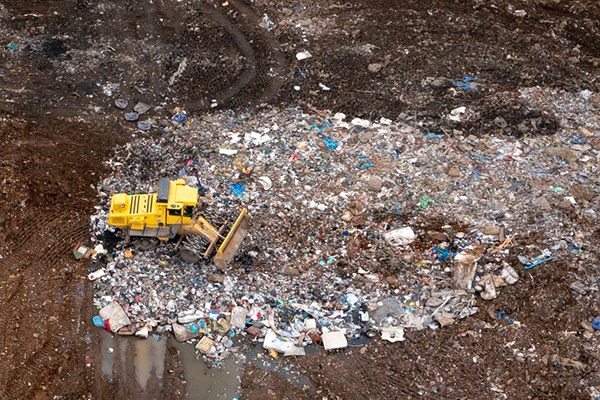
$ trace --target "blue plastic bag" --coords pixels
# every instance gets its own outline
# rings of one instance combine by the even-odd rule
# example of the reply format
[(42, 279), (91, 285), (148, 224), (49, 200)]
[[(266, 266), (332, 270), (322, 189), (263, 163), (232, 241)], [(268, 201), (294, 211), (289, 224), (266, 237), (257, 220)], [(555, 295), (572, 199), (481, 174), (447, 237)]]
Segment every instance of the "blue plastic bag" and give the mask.
[(187, 116), (183, 114), (174, 114), (172, 118), (173, 121), (180, 124), (184, 124), (187, 120)]
[(324, 142), (327, 148), (331, 150), (335, 150), (338, 146), (338, 142), (334, 140), (329, 138), (329, 136), (327, 136), (324, 138)]
[(241, 184), (239, 183), (235, 183), (237, 184), (232, 184), (230, 187), (231, 192), (235, 195), (233, 196), (243, 196), (246, 188)]

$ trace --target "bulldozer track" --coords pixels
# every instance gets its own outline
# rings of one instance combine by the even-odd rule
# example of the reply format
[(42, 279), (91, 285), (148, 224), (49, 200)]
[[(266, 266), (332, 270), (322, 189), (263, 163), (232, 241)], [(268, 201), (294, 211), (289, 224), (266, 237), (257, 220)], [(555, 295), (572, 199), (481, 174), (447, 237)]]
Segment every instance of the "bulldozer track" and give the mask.
[[(250, 7), (236, 0), (226, 7), (200, 2), (181, 3), (168, 1), (149, 4), (141, 0), (110, 1), (106, 3), (103, 23), (93, 27), (85, 26), (75, 29), (80, 18), (91, 11), (97, 12), (94, 2), (74, 0), (59, 3), (54, 0), (45, 2), (37, 1), (7, 4), (10, 18), (6, 21), (16, 29), (22, 29), (34, 23), (52, 19), (75, 38), (79, 37), (84, 46), (101, 50), (110, 47), (116, 51), (103, 54), (107, 59), (99, 61), (95, 71), (81, 71), (81, 76), (72, 76), (69, 84), (91, 91), (96, 90), (87, 83), (90, 72), (95, 81), (112, 81), (116, 75), (122, 78), (120, 97), (139, 97), (138, 89), (149, 92), (145, 95), (170, 99), (192, 111), (210, 110), (216, 100), (219, 109), (245, 107), (273, 100), (283, 85), (287, 71), (287, 61), (274, 34), (261, 25), (261, 19)], [(61, 51), (68, 46), (78, 49), (79, 43), (58, 44), (59, 50), (49, 48), (50, 38), (41, 35), (34, 38), (41, 50), (23, 55), (28, 62), (47, 63), (54, 50)], [(51, 97), (57, 87), (41, 85), (40, 98)], [(151, 61), (141, 65), (131, 61), (133, 55)], [(43, 80), (38, 71), (31, 71), (34, 80)], [(123, 34), (117, 40), (113, 39), (115, 30)], [(65, 72), (58, 69), (49, 73), (59, 75)], [(55, 16), (51, 15), (58, 9), (64, 11)], [(105, 44), (99, 38), (107, 38)]]
[[(285, 56), (281, 50), (280, 45), (273, 33), (265, 29), (266, 30), (262, 32), (264, 40), (268, 46), (271, 54), (270, 55), (273, 59), (272, 67), (273, 69), (271, 79), (267, 79), (266, 74), (259, 76), (264, 80), (265, 87), (261, 100), (267, 102), (271, 101), (278, 93), (285, 82), (284, 75), (287, 71), (288, 66)], [(246, 5), (236, 0), (231, 1), (231, 3), (235, 8), (241, 12), (256, 26), (258, 26), (260, 22), (260, 17), (255, 13)]]
[[(198, 88), (188, 87), (185, 83), (191, 83), (205, 71), (197, 65), (192, 66), (180, 76), (181, 81), (176, 88), (177, 92), (185, 96), (192, 107), (199, 109), (208, 108), (214, 98), (220, 107), (239, 107), (248, 106), (252, 98), (256, 101), (269, 102), (276, 96), (283, 84), (283, 78), (287, 65), (285, 57), (279, 48), (279, 44), (272, 33), (266, 30), (258, 29), (260, 18), (248, 7), (237, 1), (229, 2), (247, 21), (237, 18), (233, 21), (211, 6), (203, 3), (197, 5), (199, 11), (219, 25), (222, 32), (218, 35), (212, 35), (208, 32), (183, 32), (183, 36), (190, 45), (191, 58), (197, 60), (202, 57), (195, 56), (194, 51), (201, 54), (205, 48), (218, 54), (220, 50), (227, 47), (228, 42), (233, 43), (244, 61), (240, 71), (236, 74), (229, 70), (222, 71), (224, 76), (204, 84), (212, 96), (203, 96), (192, 92)], [(242, 30), (242, 23), (249, 33)]]
[[(0, 357), (0, 386), (8, 390), (4, 393), (0, 392), (0, 398), (12, 398), (17, 399), (30, 398), (27, 394), (46, 383), (48, 378), (65, 363), (64, 345), (60, 329), (56, 329), (56, 325), (70, 323), (64, 317), (77, 312), (78, 304), (83, 301), (67, 294), (76, 292), (75, 286), (77, 282), (70, 266), (74, 263), (71, 257), (71, 250), (75, 244), (89, 236), (89, 230), (75, 230), (76, 222), (81, 222), (81, 217), (77, 218), (63, 216), (59, 213), (49, 213), (25, 222), (9, 247), (10, 251), (0, 262), (0, 279), (2, 286), (0, 293), (0, 328), (3, 332), (2, 345), (4, 355)], [(46, 315), (40, 320), (33, 320), (35, 303), (44, 303), (49, 301), (60, 303), (51, 315)], [(20, 340), (41, 341), (30, 352), (21, 354), (18, 350)], [(32, 266), (42, 264), (53, 276), (40, 276)], [(44, 284), (50, 280), (58, 280), (58, 287)], [(32, 337), (33, 332), (38, 335), (37, 340)], [(34, 302), (22, 300), (39, 300)], [(31, 289), (37, 287), (36, 291)]]

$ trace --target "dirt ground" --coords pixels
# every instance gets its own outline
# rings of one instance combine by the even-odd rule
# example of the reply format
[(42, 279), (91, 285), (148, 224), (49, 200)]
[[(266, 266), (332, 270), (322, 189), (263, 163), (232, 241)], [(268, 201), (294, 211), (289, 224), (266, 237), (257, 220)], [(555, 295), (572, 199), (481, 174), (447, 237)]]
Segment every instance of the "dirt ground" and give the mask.
[[(514, 124), (540, 115), (524, 112), (514, 91), (520, 87), (538, 86), (571, 90), (600, 90), (598, 75), (600, 59), (600, 2), (567, 0), (505, 1), (328, 1), (180, 2), (168, 0), (13, 0), (0, 2), (0, 145), (3, 150), (0, 173), (0, 399), (140, 398), (134, 381), (109, 383), (102, 379), (99, 363), (99, 333), (90, 323), (96, 312), (86, 263), (75, 261), (71, 251), (77, 242), (89, 239), (89, 218), (97, 201), (95, 185), (105, 172), (104, 163), (114, 147), (135, 139), (135, 126), (127, 124), (112, 103), (118, 97), (151, 103), (154, 118), (169, 118), (175, 106), (191, 112), (211, 112), (213, 103), (217, 109), (258, 108), (272, 104), (329, 109), (364, 118), (396, 118), (402, 113), (430, 122), (456, 106), (475, 105), (482, 111), (478, 122), (464, 128), (476, 134), (499, 115)], [(600, 314), (597, 304), (587, 304), (569, 290), (565, 280), (571, 266), (560, 263), (530, 271), (530, 275), (461, 323), (436, 331), (410, 332), (406, 342), (391, 344), (376, 340), (364, 347), (328, 355), (319, 352), (290, 362), (310, 379), (316, 392), (302, 391), (275, 374), (249, 367), (242, 379), (242, 399), (296, 399), (313, 397), (334, 399), (453, 398), (488, 398), (492, 386), (498, 398), (565, 399), (589, 398), (580, 381), (599, 375), (598, 349), (590, 348), (579, 334), (571, 334), (590, 313)], [(509, 352), (504, 345), (513, 341), (525, 351), (532, 346), (589, 363), (585, 371), (531, 362), (527, 357)], [(169, 348), (163, 386), (151, 392), (151, 398), (183, 398), (185, 383), (176, 351)], [(504, 88), (496, 93), (487, 93), (485, 84), (476, 92), (455, 90), (450, 83), (467, 76)], [(499, 309), (521, 322), (521, 327), (496, 318)], [(298, 62), (295, 54), (308, 49), (313, 57)], [(558, 127), (552, 120), (543, 126), (549, 135)], [(594, 226), (585, 230), (600, 237)], [(597, 261), (597, 249), (590, 250)]]

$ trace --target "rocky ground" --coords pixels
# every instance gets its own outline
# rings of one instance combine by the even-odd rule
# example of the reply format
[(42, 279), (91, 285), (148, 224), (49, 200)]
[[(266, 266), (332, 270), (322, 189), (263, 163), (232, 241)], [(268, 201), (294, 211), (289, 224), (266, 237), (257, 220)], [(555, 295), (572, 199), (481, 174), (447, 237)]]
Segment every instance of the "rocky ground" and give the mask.
[[(310, 388), (295, 388), (278, 375), (249, 367), (242, 377), (242, 398), (408, 398), (441, 396), (445, 398), (596, 398), (598, 394), (598, 334), (587, 324), (599, 314), (597, 254), (599, 91), (599, 5), (583, 1), (459, 2), (309, 2), (210, 3), (125, 0), (99, 3), (75, 1), (13, 1), (0, 3), (1, 142), (3, 146), (0, 227), (0, 319), (2, 347), (0, 389), (3, 398), (134, 398), (140, 392), (134, 380), (110, 384), (100, 369), (98, 328), (92, 327), (94, 287), (87, 279), (88, 265), (74, 259), (71, 251), (77, 242), (91, 240), (90, 218), (105, 201), (97, 192), (112, 177), (128, 171), (107, 162), (141, 143), (150, 145), (180, 136), (160, 122), (184, 111), (199, 134), (196, 151), (181, 154), (171, 162), (177, 171), (202, 149), (208, 166), (187, 172), (225, 180), (220, 184), (203, 182), (226, 202), (246, 206), (262, 217), (244, 250), (258, 254), (253, 272), (241, 258), (231, 266), (232, 274), (279, 274), (284, 281), (295, 282), (281, 267), (288, 264), (315, 289), (334, 276), (355, 280), (359, 266), (378, 280), (359, 279), (362, 290), (427, 287), (435, 280), (451, 282), (453, 264), (430, 252), (448, 235), (447, 250), (456, 252), (471, 244), (485, 247), (478, 280), (507, 263), (519, 273), (518, 283), (504, 287), (489, 301), (474, 293), (478, 312), (438, 330), (406, 330), (406, 341), (391, 344), (376, 338), (366, 346), (331, 353), (318, 352), (287, 362), (310, 380)], [(281, 143), (244, 147), (222, 132), (244, 132), (244, 122), (271, 126), (274, 119), (285, 129)], [(170, 348), (162, 389), (153, 391), (154, 398), (180, 398), (186, 387), (177, 353)], [(417, 240), (401, 249), (387, 245), (378, 234), (407, 224), (415, 230)], [(128, 99), (128, 113), (140, 100), (153, 106), (139, 118), (152, 128), (125, 121), (114, 99)], [(148, 186), (157, 172), (136, 157), (125, 161)], [(339, 220), (352, 201), (366, 204), (363, 220)], [(533, 259), (546, 250), (555, 258), (528, 269), (517, 256)], [(250, 193), (246, 199), (227, 198), (230, 184), (243, 183)], [(216, 148), (237, 148), (247, 160), (219, 158)], [(497, 256), (501, 228), (511, 241)], [(257, 179), (268, 175), (275, 184), (269, 192)], [(290, 198), (300, 190), (310, 193), (311, 200)], [(323, 139), (327, 135), (340, 145), (332, 150)], [(230, 170), (208, 170), (218, 161)], [(346, 121), (333, 121), (337, 112), (346, 113)], [(299, 156), (281, 172), (291, 153)], [(284, 245), (272, 247), (274, 238), (285, 238)], [(336, 228), (326, 232), (312, 228), (317, 225)], [(260, 152), (274, 156), (255, 161)], [(236, 128), (215, 126), (240, 122)], [(346, 200), (339, 194), (356, 191)]]

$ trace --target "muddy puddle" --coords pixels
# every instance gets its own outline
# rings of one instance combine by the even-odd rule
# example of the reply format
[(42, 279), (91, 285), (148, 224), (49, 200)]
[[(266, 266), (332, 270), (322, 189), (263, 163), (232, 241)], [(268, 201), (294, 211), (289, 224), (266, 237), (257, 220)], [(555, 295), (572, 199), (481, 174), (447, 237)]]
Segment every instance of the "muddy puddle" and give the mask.
[(249, 363), (267, 372), (274, 372), (298, 388), (312, 387), (310, 381), (298, 371), (294, 370), (282, 355), (275, 359), (263, 350), (261, 343), (255, 346), (241, 345), (240, 340), (234, 341), (234, 346), (240, 347), (240, 353), (218, 363), (214, 363), (210, 366), (199, 358), (193, 345), (175, 341), (172, 337), (158, 336), (150, 336), (146, 339), (116, 336), (104, 331), (102, 335), (102, 373), (111, 381), (118, 380), (126, 384), (128, 379), (135, 379), (142, 390), (151, 390), (148, 382), (156, 382), (161, 389), (165, 365), (167, 342), (178, 349), (185, 375), (187, 395), (187, 400), (212, 400), (233, 399), (240, 396), (240, 381), (244, 366)]
[(240, 396), (240, 382), (241, 370), (243, 366), (241, 360), (234, 356), (222, 361), (220, 367), (209, 368), (207, 364), (200, 359), (196, 359), (196, 350), (191, 344), (185, 343), (181, 343), (169, 338), (172, 344), (179, 350), (181, 359), (185, 374), (186, 381), (187, 399), (194, 400), (232, 399)]

